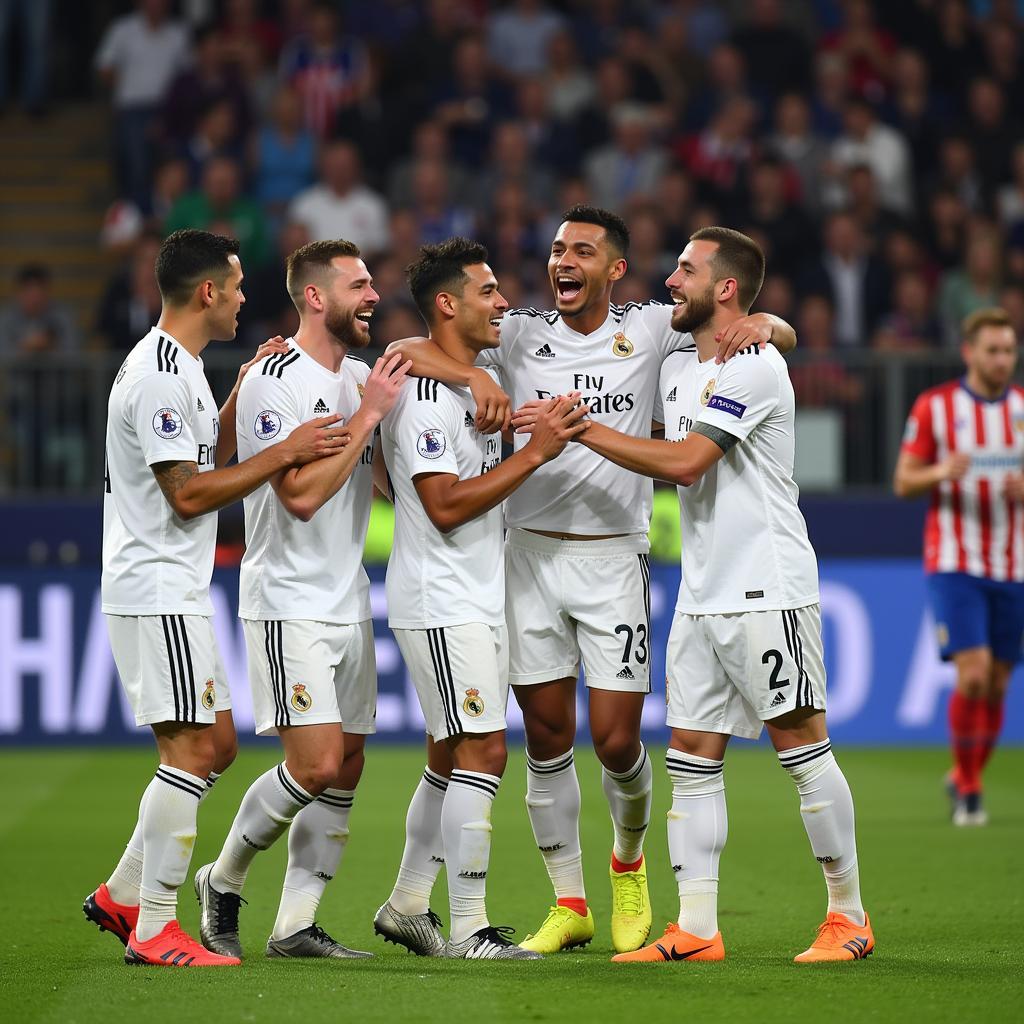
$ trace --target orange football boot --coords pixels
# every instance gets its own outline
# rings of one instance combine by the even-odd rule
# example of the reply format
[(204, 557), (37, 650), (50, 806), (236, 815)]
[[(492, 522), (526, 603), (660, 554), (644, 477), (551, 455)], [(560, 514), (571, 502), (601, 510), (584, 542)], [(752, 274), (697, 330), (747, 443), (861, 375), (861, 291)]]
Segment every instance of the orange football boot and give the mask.
[(223, 956), (209, 951), (197, 941), (184, 932), (177, 920), (167, 923), (159, 934), (144, 942), (137, 939), (133, 930), (126, 946), (124, 958), (126, 964), (133, 965), (184, 967), (225, 966), (240, 965), (242, 961), (236, 957)]
[(669, 923), (664, 935), (653, 943), (636, 951), (618, 954), (612, 957), (612, 962), (649, 962), (692, 961), (722, 961), (726, 956), (720, 931), (711, 939), (701, 938), (684, 931), (675, 923)]
[(795, 962), (800, 963), (850, 961), (864, 959), (873, 952), (875, 943), (870, 921), (866, 913), (864, 926), (855, 925), (846, 915), (835, 912), (828, 912), (824, 923), (819, 928), (816, 938), (809, 948), (795, 957)]
[(96, 924), (101, 931), (110, 931), (126, 946), (140, 914), (138, 905), (122, 905), (113, 900), (105, 883), (103, 883), (84, 901), (83, 912), (88, 920)]

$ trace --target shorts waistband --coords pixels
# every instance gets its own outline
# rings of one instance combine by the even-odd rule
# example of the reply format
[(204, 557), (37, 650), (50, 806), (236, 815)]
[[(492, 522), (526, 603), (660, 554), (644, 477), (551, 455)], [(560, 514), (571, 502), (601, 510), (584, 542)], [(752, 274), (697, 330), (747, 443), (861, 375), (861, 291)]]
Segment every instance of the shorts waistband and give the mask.
[(588, 541), (566, 540), (544, 536), (521, 529), (515, 528), (507, 530), (507, 543), (513, 547), (538, 553), (568, 557), (606, 557), (610, 555), (645, 554), (650, 551), (649, 538), (643, 534), (630, 534), (608, 539)]

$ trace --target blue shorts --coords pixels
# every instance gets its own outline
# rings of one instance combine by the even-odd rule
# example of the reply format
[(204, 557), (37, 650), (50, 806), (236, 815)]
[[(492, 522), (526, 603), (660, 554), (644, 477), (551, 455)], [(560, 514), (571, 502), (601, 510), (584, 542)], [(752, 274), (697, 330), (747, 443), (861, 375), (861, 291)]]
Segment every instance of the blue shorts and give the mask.
[(1022, 641), (1024, 637), (1024, 582), (996, 581), (961, 573), (936, 573), (926, 576), (942, 659), (947, 661), (958, 652), (977, 647), (988, 647), (995, 659), (1012, 664), (1022, 661)]

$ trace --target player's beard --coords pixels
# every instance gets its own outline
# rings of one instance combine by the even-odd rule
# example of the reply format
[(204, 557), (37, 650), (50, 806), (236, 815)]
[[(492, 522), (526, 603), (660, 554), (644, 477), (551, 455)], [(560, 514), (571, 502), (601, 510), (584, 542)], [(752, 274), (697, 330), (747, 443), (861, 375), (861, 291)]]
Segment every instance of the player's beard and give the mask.
[(349, 348), (361, 349), (367, 347), (370, 339), (368, 333), (363, 331), (356, 323), (356, 309), (345, 310), (338, 305), (330, 303), (325, 310), (324, 324), (328, 332), (341, 344)]
[(691, 333), (705, 326), (715, 314), (714, 288), (710, 285), (701, 296), (687, 298), (684, 306), (680, 309), (674, 310), (671, 319), (671, 325), (674, 330), (681, 333)]

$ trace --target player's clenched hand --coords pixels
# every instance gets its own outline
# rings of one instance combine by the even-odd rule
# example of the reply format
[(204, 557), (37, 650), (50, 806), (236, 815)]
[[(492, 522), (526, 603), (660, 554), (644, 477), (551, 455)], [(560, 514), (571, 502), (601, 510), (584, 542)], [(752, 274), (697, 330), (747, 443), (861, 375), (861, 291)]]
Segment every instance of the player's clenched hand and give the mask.
[(958, 481), (965, 475), (970, 466), (970, 456), (964, 453), (952, 453), (942, 464), (942, 480)]
[(470, 391), (476, 406), (475, 426), (479, 433), (494, 433), (508, 428), (511, 422), (511, 401), (509, 397), (486, 371), (479, 369), (473, 374), (469, 384)]
[(288, 351), (288, 345), (281, 336), (275, 336), (260, 345), (252, 359), (242, 365), (239, 371), (235, 386), (238, 387), (249, 370), (259, 362), (268, 356)]
[(756, 316), (746, 316), (732, 322), (716, 335), (718, 350), (715, 363), (725, 363), (740, 350), (756, 345), (761, 346), (767, 344), (772, 336), (772, 326)]
[(537, 414), (528, 431), (531, 435), (527, 448), (537, 452), (546, 462), (558, 456), (570, 441), (586, 430), (588, 423), (583, 419), (589, 412), (589, 406), (578, 402), (579, 394), (575, 393), (568, 396), (561, 396), (545, 401)]
[(1006, 476), (1004, 487), (1005, 496), (1012, 501), (1020, 502), (1024, 502), (1024, 474), (1016, 473), (1011, 473)]
[(365, 384), (360, 409), (378, 423), (390, 412), (401, 392), (402, 387), (412, 366), (412, 361), (404, 360), (399, 352), (390, 357), (386, 355), (378, 358)]
[[(551, 399), (534, 399), (525, 403), (511, 415), (511, 425), (516, 433), (530, 433), (541, 411), (550, 404)], [(578, 396), (579, 392), (572, 393)]]
[(342, 418), (340, 414), (335, 413), (307, 421), (294, 430), (281, 444), (286, 447), (292, 465), (302, 465), (339, 452), (351, 441), (351, 433), (348, 427), (338, 423)]

